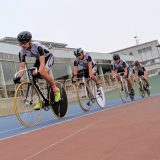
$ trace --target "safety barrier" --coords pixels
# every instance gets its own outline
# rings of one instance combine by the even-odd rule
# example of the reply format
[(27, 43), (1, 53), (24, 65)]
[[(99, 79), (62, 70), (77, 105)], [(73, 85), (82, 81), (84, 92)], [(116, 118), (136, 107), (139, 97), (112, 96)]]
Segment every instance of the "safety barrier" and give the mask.
[[(13, 84), (9, 84), (11, 85), (1, 86), (0, 89), (0, 116), (2, 116), (14, 114), (13, 105), (13, 99), (15, 91), (15, 85)], [(71, 102), (77, 100), (76, 89), (74, 85), (72, 84), (72, 80), (70, 79), (66, 79), (68, 80), (57, 80), (62, 83), (67, 93), (68, 98), (69, 102)], [(110, 75), (106, 75), (102, 76), (98, 76), (98, 79), (102, 86), (105, 92), (108, 90), (114, 89), (115, 87), (115, 83), (117, 82), (113, 82)], [(46, 82), (44, 80), (40, 80), (40, 84), (41, 90), (46, 90)]]

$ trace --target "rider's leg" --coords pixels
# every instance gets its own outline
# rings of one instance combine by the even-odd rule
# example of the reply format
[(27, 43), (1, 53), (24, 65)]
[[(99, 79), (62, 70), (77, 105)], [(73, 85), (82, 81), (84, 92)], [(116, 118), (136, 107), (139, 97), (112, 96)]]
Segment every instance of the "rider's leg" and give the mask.
[[(55, 83), (54, 78), (53, 78), (49, 75), (49, 71), (50, 71), (53, 65), (54, 59), (53, 55), (51, 55), (45, 58), (45, 67), (41, 68), (40, 72), (41, 76), (49, 83), (52, 89), (52, 90), (54, 93), (55, 102), (57, 102), (61, 99), (60, 92), (59, 88), (57, 87)], [(39, 66), (41, 67), (41, 65)]]
[[(96, 75), (96, 67), (92, 68), (92, 70), (90, 72), (92, 73), (89, 73), (88, 77), (90, 74), (91, 79), (96, 83), (97, 91), (98, 92), (100, 92), (100, 84)], [(89, 71), (88, 70), (88, 72), (89, 72)]]
[(89, 96), (89, 102), (88, 100), (87, 105), (89, 105), (89, 106), (93, 104), (91, 103), (95, 101), (94, 100), (93, 94), (92, 96), (88, 88), (89, 87), (90, 88), (91, 88), (90, 85), (90, 79), (89, 78), (85, 78), (85, 82), (86, 81), (88, 87), (87, 87), (86, 87), (88, 98)]
[(129, 91), (133, 88), (132, 80), (130, 78), (126, 78)]
[(59, 101), (61, 97), (60, 96), (60, 91), (58, 87), (57, 87), (55, 83), (54, 78), (52, 78), (49, 74), (49, 70), (47, 68), (43, 68), (41, 72), (40, 73), (40, 74), (50, 85), (54, 93), (55, 97), (55, 102), (58, 102)]
[(138, 75), (137, 79), (139, 86), (139, 90), (142, 91), (142, 82), (141, 84), (140, 79)]
[(149, 86), (149, 84), (147, 76), (147, 72), (145, 70), (144, 72), (144, 81), (146, 82), (147, 86), (148, 88)]
[(120, 75), (118, 73), (116, 76), (117, 81), (120, 83), (121, 87), (121, 91), (123, 91), (124, 90), (122, 82), (120, 78)]
[(146, 82), (147, 87), (149, 87), (150, 86), (148, 81), (149, 80), (144, 77), (144, 81)]

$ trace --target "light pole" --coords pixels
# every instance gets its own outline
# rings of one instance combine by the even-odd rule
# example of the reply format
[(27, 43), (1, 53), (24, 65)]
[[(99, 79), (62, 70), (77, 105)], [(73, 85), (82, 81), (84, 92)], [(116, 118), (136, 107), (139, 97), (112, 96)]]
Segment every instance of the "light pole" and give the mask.
[(136, 45), (140, 44), (139, 43), (139, 41), (138, 36), (134, 36), (134, 37), (136, 41)]

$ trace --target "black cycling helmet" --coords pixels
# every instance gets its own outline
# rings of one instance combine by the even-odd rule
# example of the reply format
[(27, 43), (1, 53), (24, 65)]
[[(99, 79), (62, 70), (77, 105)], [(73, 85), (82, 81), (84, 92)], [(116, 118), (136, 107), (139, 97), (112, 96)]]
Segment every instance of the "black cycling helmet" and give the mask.
[(140, 63), (137, 59), (134, 63), (135, 66), (140, 66)]
[(74, 52), (74, 54), (77, 58), (78, 55), (81, 55), (79, 54), (84, 52), (83, 51), (81, 48), (77, 48)]
[(121, 58), (120, 57), (119, 54), (114, 54), (113, 56), (113, 60), (117, 60)]
[(24, 42), (29, 42), (32, 37), (32, 34), (31, 33), (27, 31), (22, 31), (24, 32), (20, 32), (17, 37), (18, 42), (21, 44), (26, 43)]

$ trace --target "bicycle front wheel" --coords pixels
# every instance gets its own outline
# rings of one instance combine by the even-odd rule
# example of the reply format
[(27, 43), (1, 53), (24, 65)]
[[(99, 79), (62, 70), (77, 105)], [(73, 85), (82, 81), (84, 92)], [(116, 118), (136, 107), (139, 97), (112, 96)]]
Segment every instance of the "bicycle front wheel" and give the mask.
[[(30, 83), (27, 81), (25, 81), (18, 85), (18, 87), (16, 89), (14, 99), (14, 110), (17, 117), (19, 121), (22, 125), (26, 127), (30, 127), (34, 126), (38, 124), (40, 120), (41, 114), (42, 103), (40, 97), (39, 93), (35, 86)], [(33, 109), (35, 108), (35, 105), (39, 105), (39, 109), (37, 110)]]
[(76, 87), (77, 92), (77, 96), (79, 104), (82, 110), (86, 112), (90, 110), (92, 104), (91, 97), (90, 99), (88, 95), (92, 93), (87, 93), (91, 91), (90, 90), (85, 84), (86, 83), (80, 82)]
[(125, 84), (123, 90), (120, 88), (119, 89), (119, 94), (121, 99), (123, 103), (126, 103), (127, 102), (129, 98), (129, 94), (127, 90), (127, 86)]

